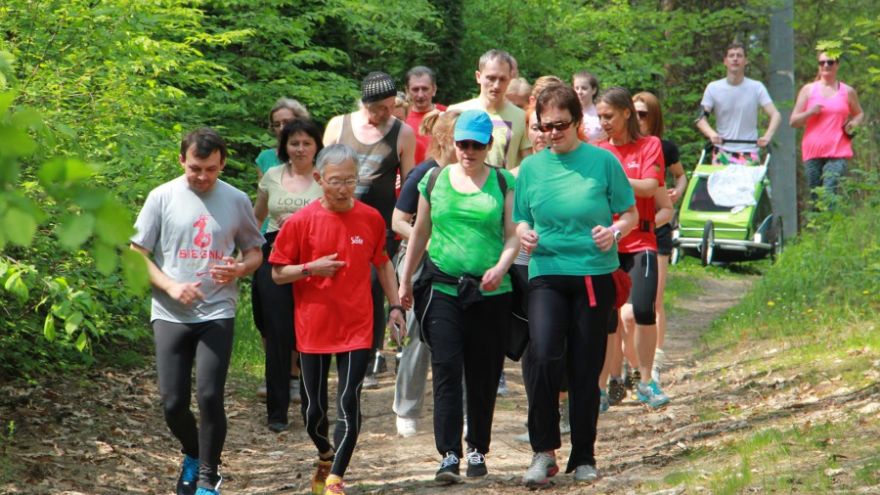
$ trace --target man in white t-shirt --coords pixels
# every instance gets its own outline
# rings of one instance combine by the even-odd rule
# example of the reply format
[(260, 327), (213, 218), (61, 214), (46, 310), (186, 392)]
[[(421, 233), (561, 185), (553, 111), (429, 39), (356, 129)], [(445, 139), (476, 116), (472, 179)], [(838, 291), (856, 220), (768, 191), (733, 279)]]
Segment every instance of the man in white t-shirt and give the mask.
[[(152, 288), (151, 323), (154, 336), (157, 374), (165, 419), (170, 430), (180, 443), (184, 457), (176, 489), (177, 495), (218, 495), (221, 479), (218, 468), (227, 431), (224, 397), (225, 384), (231, 356), (238, 289), (236, 281), (253, 273), (261, 264), (264, 239), (259, 230), (248, 195), (218, 178), (225, 167), (227, 152), (225, 141), (213, 129), (203, 128), (187, 134), (181, 142), (179, 159), (184, 174), (157, 187), (150, 192), (137, 218), (130, 247), (144, 256)], [(198, 421), (190, 408), (194, 382), (199, 411)]]
[[(744, 72), (748, 62), (744, 46), (740, 43), (735, 41), (727, 47), (724, 61), (727, 71), (726, 78), (711, 82), (706, 88), (701, 103), (703, 111), (696, 123), (699, 130), (714, 144), (718, 146), (724, 151), (736, 153), (754, 153), (768, 145), (781, 122), (781, 117), (766, 88), (761, 82), (745, 77)], [(765, 134), (758, 136), (758, 108), (762, 109), (770, 118)], [(709, 124), (707, 116), (711, 113), (715, 113), (716, 129)], [(725, 143), (729, 140), (757, 141), (757, 145), (745, 143)]]
[(525, 119), (525, 112), (506, 98), (507, 89), (516, 70), (516, 62), (507, 51), (492, 49), (483, 54), (479, 61), (479, 67), (475, 74), (476, 80), (480, 87), (480, 95), (476, 98), (451, 105), (448, 109), (461, 111), (473, 109), (485, 110), (489, 115), (493, 123), (493, 145), (487, 159), (487, 164), (510, 170), (517, 167), (522, 159), (531, 153), (532, 147), (526, 132)]

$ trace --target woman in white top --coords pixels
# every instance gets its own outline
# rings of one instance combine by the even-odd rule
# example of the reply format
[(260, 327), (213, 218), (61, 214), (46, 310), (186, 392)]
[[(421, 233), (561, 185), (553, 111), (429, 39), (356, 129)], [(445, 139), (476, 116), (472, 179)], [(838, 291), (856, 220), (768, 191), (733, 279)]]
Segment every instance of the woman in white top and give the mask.
[(254, 275), (252, 291), (254, 321), (264, 340), (267, 418), (269, 428), (277, 433), (288, 428), (287, 413), (290, 401), (300, 402), (300, 379), (297, 372), (294, 336), (293, 303), (293, 293), (290, 284), (276, 285), (271, 276), (271, 266), (268, 262), (274, 240), (285, 220), (315, 199), (321, 197), (323, 193), (313, 176), (315, 157), (322, 148), (322, 130), (310, 119), (298, 119), (286, 124), (280, 132), (277, 154), (283, 164), (269, 169), (260, 180), (254, 212), (259, 225), (268, 217), (268, 226), (263, 247), (263, 262)]

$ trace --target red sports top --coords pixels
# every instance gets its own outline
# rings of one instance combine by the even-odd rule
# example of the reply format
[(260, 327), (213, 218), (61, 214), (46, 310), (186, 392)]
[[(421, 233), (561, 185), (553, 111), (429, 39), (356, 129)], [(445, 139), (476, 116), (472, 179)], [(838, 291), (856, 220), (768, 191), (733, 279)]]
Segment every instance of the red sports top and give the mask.
[(306, 263), (337, 252), (337, 260), (347, 262), (333, 277), (312, 276), (293, 282), (296, 342), (298, 351), (313, 354), (329, 354), (371, 348), (373, 335), (373, 309), (370, 278), (370, 263), (378, 267), (389, 261), (385, 249), (385, 222), (377, 210), (356, 200), (352, 209), (346, 212), (332, 212), (323, 207), (320, 201), (315, 201), (299, 211), (283, 224), (268, 261), (272, 264), (282, 265)]
[[(425, 115), (430, 112), (419, 112), (411, 109), (407, 117), (406, 122), (414, 131), (416, 138), (415, 160), (414, 164), (418, 165), (426, 159), (426, 154), (432, 139), (432, 135), (422, 135), (420, 132), (420, 127)], [(434, 103), (434, 108), (442, 112), (448, 108), (444, 105)]]
[[(658, 181), (659, 186), (664, 186), (665, 168), (660, 139), (654, 136), (642, 136), (638, 140), (622, 145), (612, 145), (608, 140), (598, 143), (599, 146), (612, 152), (620, 161), (628, 178), (633, 179), (647, 179), (652, 178)], [(654, 233), (655, 203), (653, 196), (649, 198), (636, 196), (636, 205), (639, 216), (639, 223), (629, 234), (621, 239), (618, 246), (618, 252), (629, 253), (647, 250), (657, 251), (656, 238)], [(650, 227), (647, 231), (643, 228), (645, 222), (649, 222)]]

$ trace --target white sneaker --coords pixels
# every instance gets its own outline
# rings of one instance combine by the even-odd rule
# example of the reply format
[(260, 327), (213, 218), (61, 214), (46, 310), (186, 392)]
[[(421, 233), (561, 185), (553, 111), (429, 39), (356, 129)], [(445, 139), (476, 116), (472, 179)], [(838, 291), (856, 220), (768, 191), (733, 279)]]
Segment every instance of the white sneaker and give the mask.
[(417, 419), (398, 416), (396, 418), (396, 423), (397, 431), (398, 435), (405, 438), (413, 436), (417, 434)]
[(379, 384), (378, 380), (374, 374), (369, 374), (371, 375), (366, 375), (362, 383), (362, 389), (375, 389), (379, 388)]
[(289, 390), (290, 398), (293, 403), (301, 403), (301, 396), (300, 383), (299, 378), (295, 378), (291, 377), (289, 384)]
[(659, 385), (661, 383), (660, 376), (661, 371), (666, 367), (666, 360), (665, 353), (662, 349), (658, 348), (655, 351), (655, 352), (651, 376), (654, 381)]

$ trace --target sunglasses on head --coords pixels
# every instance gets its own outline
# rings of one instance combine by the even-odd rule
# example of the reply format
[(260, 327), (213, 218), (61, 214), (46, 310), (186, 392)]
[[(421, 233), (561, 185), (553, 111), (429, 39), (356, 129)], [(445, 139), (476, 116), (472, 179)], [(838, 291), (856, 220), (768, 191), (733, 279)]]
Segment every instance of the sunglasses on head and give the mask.
[(819, 66), (834, 66), (837, 62), (837, 60), (831, 59), (827, 60), (819, 60), (818, 62)]
[(488, 143), (486, 144), (471, 140), (464, 140), (462, 141), (456, 141), (455, 143), (456, 147), (462, 150), (466, 150), (471, 149), (477, 151), (481, 151), (487, 149)]
[(649, 112), (647, 111), (636, 111), (636, 113), (639, 119), (643, 119), (647, 117)]
[(573, 119), (565, 122), (550, 122), (546, 123), (542, 122), (538, 124), (539, 128), (542, 132), (550, 132), (553, 130), (564, 131), (571, 127), (574, 122)]

